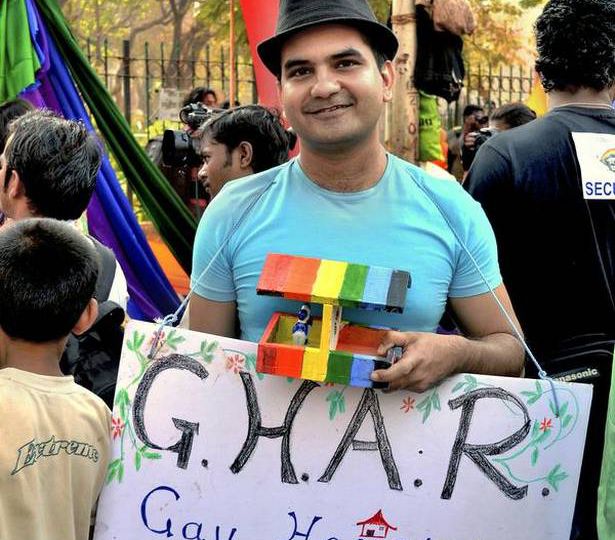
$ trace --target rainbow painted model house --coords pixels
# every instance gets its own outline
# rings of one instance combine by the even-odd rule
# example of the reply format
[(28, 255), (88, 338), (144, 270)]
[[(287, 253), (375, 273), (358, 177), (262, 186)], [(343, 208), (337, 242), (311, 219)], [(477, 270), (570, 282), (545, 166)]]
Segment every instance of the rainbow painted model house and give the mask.
[(314, 318), (305, 346), (295, 345), (292, 338), (292, 329), (297, 320), (297, 314), (275, 312), (270, 320), (258, 345), (257, 371), (261, 373), (362, 387), (378, 387), (370, 379), (371, 371), (389, 366), (391, 362), (376, 353), (385, 329), (362, 326), (342, 320), (342, 307), (402, 313), (405, 305), (407, 290), (410, 285), (409, 272), (358, 264), (279, 254), (268, 254), (257, 287), (257, 294), (278, 296), (304, 303), (323, 304), (323, 318)]

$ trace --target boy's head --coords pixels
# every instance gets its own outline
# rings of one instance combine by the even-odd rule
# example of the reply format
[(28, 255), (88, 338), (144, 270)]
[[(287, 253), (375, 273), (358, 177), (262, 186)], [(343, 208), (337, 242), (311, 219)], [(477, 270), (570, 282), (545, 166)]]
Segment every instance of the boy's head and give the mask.
[(294, 146), (295, 136), (284, 129), (277, 113), (259, 105), (247, 105), (228, 110), (216, 116), (202, 128), (201, 151), (204, 161), (199, 173), (199, 177), (213, 198), (226, 182), (268, 169), (284, 163), (288, 158), (289, 149)]
[(201, 102), (207, 107), (213, 108), (217, 107), (217, 96), (214, 90), (210, 88), (204, 87), (196, 87), (190, 91), (190, 92), (184, 99), (182, 104), (184, 107), (192, 103), (196, 103)]
[(0, 329), (11, 339), (34, 343), (56, 342), (65, 338), (73, 331), (80, 333), (88, 329), (97, 315), (96, 303), (93, 297), (99, 269), (98, 257), (91, 242), (70, 225), (52, 219), (26, 219), (0, 230)]
[(6, 140), (8, 136), (8, 129), (11, 122), (28, 112), (33, 110), (33, 106), (28, 102), (18, 98), (6, 102), (0, 105), (0, 155), (4, 150)]
[(519, 102), (502, 105), (499, 107), (491, 114), (490, 121), (490, 126), (502, 131), (523, 125), (537, 118), (536, 113), (526, 105)]
[(0, 210), (15, 220), (31, 217), (48, 217), (63, 220), (78, 219), (85, 210), (93, 193), (101, 158), (101, 150), (95, 137), (89, 133), (83, 123), (62, 119), (49, 111), (37, 110), (27, 113), (13, 121), (9, 128), (9, 134), (4, 151), (0, 158)]
[(575, 92), (580, 88), (590, 88), (600, 91), (610, 87), (615, 81), (615, 2), (611, 0), (550, 0), (537, 20), (535, 26), (538, 57), (536, 61), (536, 70), (540, 76), (544, 89), (548, 92), (553, 90)]

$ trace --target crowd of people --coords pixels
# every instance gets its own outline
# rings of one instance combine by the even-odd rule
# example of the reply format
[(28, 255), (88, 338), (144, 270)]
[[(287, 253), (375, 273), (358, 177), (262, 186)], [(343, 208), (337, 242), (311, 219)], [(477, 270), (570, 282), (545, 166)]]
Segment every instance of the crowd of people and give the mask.
[[(615, 4), (609, 0), (548, 0), (536, 23), (537, 72), (550, 100), (549, 112), (540, 119), (523, 103), (505, 104), (488, 114), (478, 104), (465, 107), (463, 128), (449, 134), (449, 170), (459, 181), (436, 180), (417, 167), (384, 150), (378, 127), (385, 104), (392, 99), (398, 41), (390, 29), (377, 21), (365, 0), (320, 1), (284, 0), (275, 34), (258, 46), (259, 57), (277, 80), (288, 131), (278, 113), (258, 105), (234, 106), (218, 112), (197, 128), (201, 163), (197, 176), (211, 197), (198, 228), (193, 251), (192, 296), (183, 326), (210, 334), (258, 342), (273, 311), (295, 311), (287, 299), (256, 296), (256, 283), (267, 252), (285, 253), (410, 270), (412, 285), (403, 315), (348, 310), (347, 316), (358, 323), (402, 328), (387, 333), (378, 353), (400, 346), (403, 354), (390, 368), (375, 371), (371, 378), (393, 390), (425, 391), (453, 373), (536, 377), (540, 368), (553, 377), (578, 374), (577, 382), (591, 382), (595, 389), (571, 540), (597, 539), (597, 498), (615, 334), (615, 198), (596, 200), (586, 197), (584, 162), (596, 157), (578, 142), (578, 134), (595, 138), (594, 146), (605, 151), (615, 147)], [(109, 250), (79, 229), (79, 220), (91, 199), (101, 159), (101, 145), (83, 126), (17, 100), (0, 106), (0, 406), (3, 411), (5, 442), (0, 449), (0, 538), (87, 539), (109, 456), (110, 404), (77, 384), (63, 361), (69, 336), (82, 334), (100, 319), (98, 303), (109, 302), (125, 311), (128, 296), (125, 276)], [(218, 98), (213, 90), (200, 87), (185, 100), (216, 110)], [(455, 332), (435, 332), (445, 316), (453, 319)], [(297, 136), (302, 144), (299, 157), (288, 160)], [(543, 367), (526, 360), (530, 349)], [(605, 176), (615, 172), (605, 159)]]

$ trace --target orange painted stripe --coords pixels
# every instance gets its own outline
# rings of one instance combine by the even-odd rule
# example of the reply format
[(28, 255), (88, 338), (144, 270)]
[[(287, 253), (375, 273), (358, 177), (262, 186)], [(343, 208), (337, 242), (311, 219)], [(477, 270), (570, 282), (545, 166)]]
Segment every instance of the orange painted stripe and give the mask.
[(317, 276), (318, 270), (321, 264), (321, 260), (313, 258), (295, 258), (291, 263), (289, 273), (285, 283), (283, 297), (308, 303), (311, 299), (312, 288)]

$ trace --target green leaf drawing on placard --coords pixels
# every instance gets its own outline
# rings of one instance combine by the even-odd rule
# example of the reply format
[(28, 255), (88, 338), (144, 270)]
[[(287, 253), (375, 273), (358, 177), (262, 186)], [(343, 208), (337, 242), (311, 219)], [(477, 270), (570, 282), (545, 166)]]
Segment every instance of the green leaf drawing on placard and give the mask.
[[(441, 404), (437, 387), (434, 387), (425, 398), (424, 398), (416, 405), (416, 410), (422, 412), (422, 423), (425, 423), (430, 416), (433, 410), (440, 411), (441, 409)], [(467, 380), (464, 384), (468, 384)]]
[(567, 414), (564, 418), (562, 422), (562, 427), (565, 428), (568, 426), (573, 417), (571, 414)]
[(256, 366), (257, 358), (256, 354), (252, 353), (249, 353), (245, 355), (245, 363), (247, 368), (255, 372), (259, 380), (263, 380), (264, 378), (264, 374), (256, 371)]
[(180, 343), (184, 342), (186, 338), (177, 334), (177, 330), (171, 330), (164, 343), (167, 346), (174, 351), (176, 351), (177, 347)]
[(466, 383), (462, 381), (462, 382), (457, 383), (453, 388), (451, 392), (451, 393), (455, 393), (462, 389), (465, 385)]
[(536, 463), (538, 459), (539, 455), (539, 449), (536, 447), (535, 447), (532, 452), (531, 457), (531, 464), (533, 467)]
[(416, 408), (419, 412), (420, 410), (423, 414), (422, 419), (422, 424), (426, 421), (430, 415), (431, 411), (431, 396), (428, 396), (419, 402)]
[(142, 450), (138, 450), (135, 454), (135, 467), (136, 471), (139, 471), (141, 467), (142, 456), (141, 451)]
[(565, 472), (560, 470), (560, 463), (551, 470), (547, 476), (547, 481), (557, 492), (559, 487), (559, 483), (566, 479), (569, 475)]
[(432, 404), (434, 409), (440, 412), (441, 408), (439, 396), (436, 392), (432, 396)]
[[(122, 461), (119, 457), (109, 463), (107, 471), (106, 483), (109, 484), (117, 476), (119, 476), (120, 466), (122, 473), (123, 478), (123, 468)], [(121, 482), (120, 478), (117, 480)]]
[(213, 360), (215, 351), (218, 346), (218, 341), (213, 341), (209, 343), (206, 340), (201, 343), (199, 353), (201, 357), (205, 363), (211, 363)]
[(134, 330), (131, 340), (130, 338), (126, 343), (127, 348), (131, 351), (134, 352), (138, 351), (142, 346), (145, 339), (145, 334), (142, 334)]
[(125, 424), (128, 420), (128, 410), (130, 406), (130, 401), (127, 390), (123, 388), (118, 390), (114, 402), (119, 408), (119, 413), (122, 420), (123, 420)]
[(465, 387), (465, 393), (469, 392), (477, 388), (479, 384), (477, 379), (473, 375), (466, 374), (464, 376), (464, 380), (456, 384), (451, 391), (451, 393), (455, 393), (459, 391)]
[(336, 390), (332, 390), (327, 396), (326, 400), (329, 402), (329, 419), (333, 420), (337, 414), (341, 414), (345, 412), (345, 398), (343, 392)]

